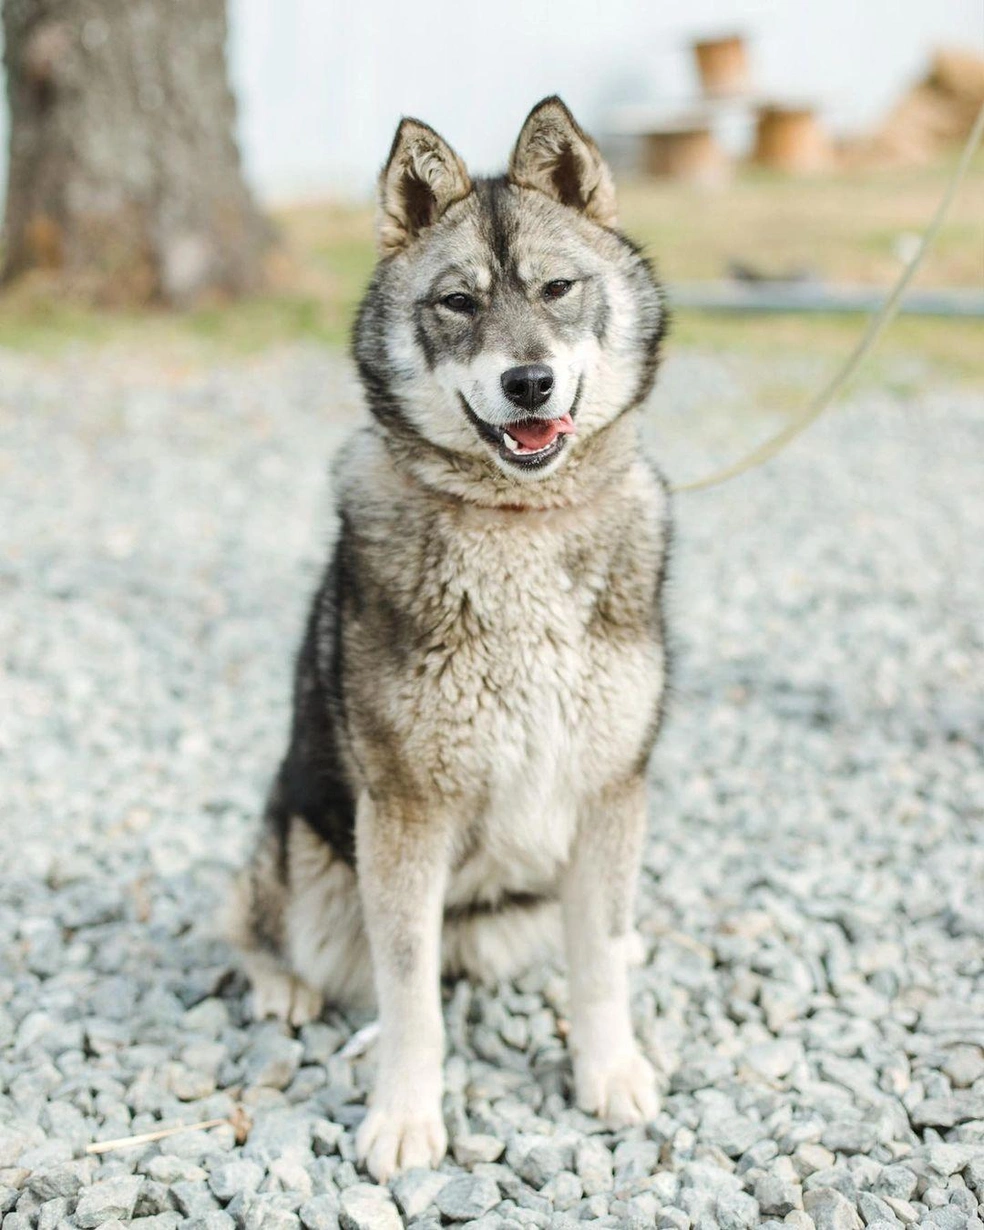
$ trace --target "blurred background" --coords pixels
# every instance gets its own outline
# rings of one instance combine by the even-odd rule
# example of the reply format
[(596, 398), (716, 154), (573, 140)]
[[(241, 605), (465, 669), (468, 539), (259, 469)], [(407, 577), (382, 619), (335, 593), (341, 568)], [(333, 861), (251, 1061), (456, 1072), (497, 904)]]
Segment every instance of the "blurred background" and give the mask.
[[(5, 0), (7, 106), (0, 109), (0, 175), (8, 179), (0, 343), (46, 349), (81, 337), (184, 348), (206, 345), (249, 352), (295, 338), (340, 344), (373, 262), (371, 199), (374, 178), (401, 113), (416, 114), (441, 130), (476, 172), (499, 169), (532, 102), (558, 91), (600, 142), (622, 181), (622, 225), (648, 248), (674, 291), (679, 343), (754, 350), (781, 342), (823, 354), (838, 354), (859, 324), (851, 313), (869, 308), (914, 249), (984, 94), (984, 10), (978, 0), (831, 2), (821, 8), (760, 0), (698, 0), (679, 10), (635, 0), (544, 2), (517, 0), (467, 8), (440, 0), (415, 5), (203, 0), (177, 7), (160, 0), (61, 0), (42, 4)], [(953, 294), (909, 300), (917, 315), (895, 326), (887, 352), (917, 352), (963, 379), (977, 370), (973, 322), (984, 280), (984, 158), (981, 154), (918, 284)]]

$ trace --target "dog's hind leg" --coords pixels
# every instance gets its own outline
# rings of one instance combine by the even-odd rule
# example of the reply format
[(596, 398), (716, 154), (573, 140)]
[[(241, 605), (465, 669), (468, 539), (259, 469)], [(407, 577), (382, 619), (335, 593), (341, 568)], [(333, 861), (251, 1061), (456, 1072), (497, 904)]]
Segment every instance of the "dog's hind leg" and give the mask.
[(324, 998), (321, 993), (285, 968), (274, 956), (258, 952), (244, 952), (242, 957), (243, 965), (251, 984), (251, 1012), (254, 1019), (277, 1018), (297, 1028), (320, 1016)]
[(653, 1119), (658, 1109), (654, 1072), (642, 1054), (632, 1032), (627, 968), (633, 947), (632, 912), (645, 826), (645, 786), (641, 776), (607, 791), (582, 814), (573, 856), (562, 882), (562, 899), (571, 999), (571, 1044), (577, 1099), (581, 1108), (619, 1126)]
[(285, 909), (284, 953), (294, 975), (336, 1005), (370, 1007), (374, 1000), (371, 962), (357, 880), (353, 868), (335, 854), (332, 848), (301, 819), (293, 818), (285, 845), (289, 896)]
[(223, 933), (240, 952), (241, 962), (251, 984), (251, 1010), (254, 1018), (277, 1017), (297, 1027), (319, 1016), (326, 995), (334, 1003), (357, 1005), (371, 1004), (372, 992), (369, 958), (354, 873), (302, 819), (290, 818), (284, 842), (272, 825), (265, 828), (249, 866), (237, 877), (224, 920)]
[(251, 984), (250, 1009), (255, 1020), (274, 1016), (297, 1027), (318, 1016), (321, 1010), (322, 995), (289, 967), (284, 949), (287, 929), (288, 887), (284, 877), (277, 834), (268, 827), (262, 835), (249, 864), (236, 879), (222, 919), (222, 932), (238, 951), (243, 968)]

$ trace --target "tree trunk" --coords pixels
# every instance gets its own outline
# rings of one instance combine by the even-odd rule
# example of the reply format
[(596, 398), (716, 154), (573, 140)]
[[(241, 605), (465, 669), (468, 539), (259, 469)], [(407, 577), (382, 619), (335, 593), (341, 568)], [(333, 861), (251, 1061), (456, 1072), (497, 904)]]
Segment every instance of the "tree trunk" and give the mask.
[(188, 304), (212, 295), (236, 295), (259, 286), (268, 231), (243, 179), (234, 133), (235, 103), (227, 81), (225, 0), (2, 0), (10, 120), (9, 178), (5, 222), (4, 281), (37, 267), (61, 272), (68, 285), (101, 302)]

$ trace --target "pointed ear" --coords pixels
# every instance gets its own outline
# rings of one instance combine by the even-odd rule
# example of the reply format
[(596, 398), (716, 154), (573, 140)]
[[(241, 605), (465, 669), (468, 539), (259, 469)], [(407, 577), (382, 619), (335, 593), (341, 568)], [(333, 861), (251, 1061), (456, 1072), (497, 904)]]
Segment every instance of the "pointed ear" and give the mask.
[(537, 189), (562, 204), (576, 208), (601, 225), (608, 227), (616, 226), (617, 216), (614, 186), (610, 172), (594, 142), (579, 126), (564, 103), (556, 95), (543, 100), (533, 108), (524, 123), (510, 161), (509, 179), (518, 186)]
[(464, 164), (451, 147), (429, 126), (414, 119), (404, 118), (399, 125), (388, 159), (379, 179), (379, 212), (377, 222), (377, 242), (381, 255), (391, 255), (403, 249), (422, 231), (437, 221), (452, 203), (468, 195), (472, 186)]

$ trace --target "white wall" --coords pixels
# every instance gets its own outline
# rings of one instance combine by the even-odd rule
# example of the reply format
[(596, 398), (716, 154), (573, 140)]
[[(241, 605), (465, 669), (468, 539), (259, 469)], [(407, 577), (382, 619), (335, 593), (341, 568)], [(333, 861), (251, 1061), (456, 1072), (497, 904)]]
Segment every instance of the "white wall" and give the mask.
[[(964, 0), (689, 0), (684, 4), (656, 0), (256, 0), (229, 0), (232, 30), (230, 56), (241, 109), (242, 140), (249, 173), (264, 198), (275, 199), (333, 191), (357, 195), (368, 190), (401, 113), (416, 114), (442, 130), (476, 171), (500, 167), (528, 106), (545, 94), (559, 91), (589, 127), (598, 127), (611, 103), (655, 101), (685, 95), (694, 85), (685, 43), (692, 34), (743, 29), (752, 37), (757, 80), (764, 89), (820, 100), (831, 123), (842, 129), (857, 129), (873, 122), (923, 66), (933, 45), (960, 44), (984, 51), (984, 1)], [(0, 107), (0, 147), (5, 149), (4, 116)]]
[(364, 191), (369, 186), (401, 113), (416, 114), (444, 132), (475, 170), (499, 168), (529, 106), (544, 94), (559, 91), (588, 126), (598, 126), (611, 102), (643, 102), (687, 94), (694, 84), (686, 43), (693, 34), (743, 29), (751, 35), (757, 79), (764, 89), (820, 100), (831, 123), (843, 130), (870, 125), (923, 67), (933, 45), (960, 44), (984, 50), (984, 1), (964, 0), (689, 0), (684, 4), (655, 0), (304, 0), (231, 0), (235, 28), (233, 55), (240, 92), (247, 157), (258, 185), (276, 195), (332, 189)]

